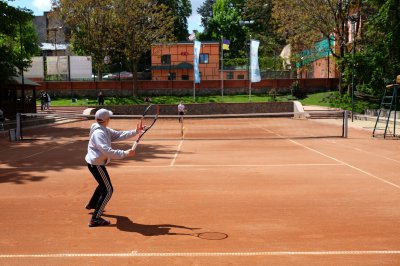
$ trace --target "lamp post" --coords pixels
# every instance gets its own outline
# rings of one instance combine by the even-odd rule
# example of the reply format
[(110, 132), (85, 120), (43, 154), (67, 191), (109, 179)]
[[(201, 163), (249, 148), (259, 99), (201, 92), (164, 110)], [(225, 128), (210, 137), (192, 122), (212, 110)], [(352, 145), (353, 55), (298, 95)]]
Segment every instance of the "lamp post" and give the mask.
[(351, 100), (352, 110), (351, 119), (353, 123), (354, 117), (354, 102), (355, 82), (355, 59), (356, 39), (356, 28), (355, 30), (356, 24), (359, 18), (357, 13), (348, 17), (348, 18), (351, 23), (351, 30), (353, 46), (352, 49), (352, 85)]
[(57, 56), (57, 32), (63, 28), (64, 27), (61, 26), (57, 27), (48, 29), (53, 32), (54, 36), (54, 44), (55, 52), (55, 56)]

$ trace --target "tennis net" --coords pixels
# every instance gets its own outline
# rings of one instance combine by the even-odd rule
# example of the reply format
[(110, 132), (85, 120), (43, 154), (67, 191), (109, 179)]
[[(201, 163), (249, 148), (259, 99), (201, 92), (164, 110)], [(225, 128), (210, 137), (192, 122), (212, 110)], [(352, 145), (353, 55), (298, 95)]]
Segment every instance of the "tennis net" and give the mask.
[[(324, 138), (347, 137), (347, 119), (348, 115), (347, 111), (337, 111), (292, 112), (278, 113), (234, 114), (206, 115), (185, 115), (182, 122), (179, 122), (180, 115), (164, 115), (160, 114), (154, 127), (146, 135), (146, 139), (176, 139), (197, 140), (208, 139), (212, 140), (243, 139), (303, 138)], [(68, 114), (54, 113), (50, 114), (40, 113), (21, 113), (17, 121), (17, 134), (23, 139), (58, 138), (87, 138), (90, 126), (95, 122), (93, 115)], [(142, 115), (114, 115), (109, 126), (117, 130), (135, 129)]]

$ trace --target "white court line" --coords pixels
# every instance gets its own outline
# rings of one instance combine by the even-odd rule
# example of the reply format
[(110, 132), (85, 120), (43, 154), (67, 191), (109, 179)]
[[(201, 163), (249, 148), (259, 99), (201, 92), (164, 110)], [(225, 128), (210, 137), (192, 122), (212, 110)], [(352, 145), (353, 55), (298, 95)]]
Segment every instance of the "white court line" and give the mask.
[[(236, 168), (244, 167), (248, 168), (249, 167), (261, 167), (259, 168), (266, 167), (297, 167), (320, 166), (345, 166), (342, 164), (336, 163), (332, 163), (328, 164), (326, 163), (324, 164), (247, 164), (231, 165), (225, 164), (227, 165), (217, 164), (213, 165), (209, 164), (196, 164), (164, 165), (120, 165), (115, 169), (127, 169), (132, 168), (136, 169), (141, 168), (169, 168), (173, 167), (178, 168), (191, 168), (200, 167), (217, 168), (238, 167)], [(25, 166), (13, 167), (5, 165), (0, 164), (1, 167), (10, 171), (19, 171), (22, 169), (43, 169), (48, 167), (46, 166)]]
[(46, 153), (52, 150), (68, 145), (72, 143), (73, 142), (77, 142), (75, 141), (70, 141), (72, 142), (68, 142), (64, 144), (56, 144), (56, 146), (51, 148), (43, 148), (42, 151), (35, 153), (25, 157), (21, 158), (15, 161), (19, 161), (27, 159), (41, 154)]
[(284, 139), (286, 139), (295, 144), (302, 147), (326, 157), (339, 163), (347, 166), (355, 170), (365, 174), (376, 179), (395, 187), (399, 189), (400, 189), (400, 186), (396, 184), (375, 175), (369, 172), (363, 170), (357, 167), (352, 165), (333, 157), (323, 153), (319, 151), (304, 145), (298, 142), (280, 135), (268, 129), (261, 127), (263, 129), (268, 132), (276, 135)]
[(20, 147), (18, 146), (11, 146), (13, 147), (9, 147), (5, 149), (0, 150), (0, 153), (3, 153), (10, 150), (15, 149)]
[(223, 167), (288, 167), (307, 166), (333, 166), (344, 165), (339, 163), (335, 163), (333, 164), (251, 164), (247, 165), (241, 164), (237, 165), (227, 164), (218, 165), (210, 164), (189, 164), (185, 165), (183, 164), (173, 166), (175, 167), (218, 167), (216, 168)]
[(393, 255), (400, 254), (400, 250), (345, 250), (341, 251), (274, 251), (252, 252), (186, 252), (156, 253), (158, 252), (150, 253), (141, 253), (133, 250), (131, 253), (66, 253), (44, 254), (1, 254), (0, 259), (3, 258), (56, 258), (79, 257), (222, 257), (237, 256), (241, 257), (252, 256), (295, 256), (314, 255), (318, 256), (335, 255)]
[(359, 148), (353, 148), (354, 150), (362, 152), (378, 157), (388, 160), (398, 163), (400, 163), (400, 160), (396, 160), (392, 158), (391, 158), (381, 155), (367, 151), (363, 150)]
[[(396, 163), (400, 163), (400, 160), (398, 160), (382, 155), (378, 154), (355, 147), (352, 147), (352, 149), (357, 151), (365, 153), (373, 156), (376, 157), (382, 158)], [(324, 140), (327, 142), (335, 143), (336, 145), (340, 145), (340, 146), (348, 148), (346, 145), (337, 143), (336, 141)]]
[(170, 166), (174, 166), (178, 155), (179, 154), (183, 143), (183, 138), (180, 142), (174, 155), (174, 157), (170, 164)]
[(293, 140), (290, 139), (288, 140), (296, 144), (314, 152), (324, 156), (333, 160), (337, 162), (347, 166), (355, 170), (365, 174), (376, 179), (400, 189), (400, 186), (396, 184), (375, 175), (369, 172), (363, 170), (357, 167), (352, 165), (333, 157), (316, 150), (306, 146)]

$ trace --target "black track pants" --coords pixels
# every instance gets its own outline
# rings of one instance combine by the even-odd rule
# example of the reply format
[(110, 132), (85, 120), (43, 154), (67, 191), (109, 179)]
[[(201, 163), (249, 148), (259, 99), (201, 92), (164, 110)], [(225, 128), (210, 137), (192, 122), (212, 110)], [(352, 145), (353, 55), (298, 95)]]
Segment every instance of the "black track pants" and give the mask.
[(110, 178), (107, 171), (105, 166), (99, 165), (94, 165), (88, 164), (88, 168), (98, 183), (99, 184), (93, 194), (89, 202), (89, 205), (94, 207), (95, 209), (94, 213), (92, 218), (99, 218), (104, 210), (113, 193), (113, 189)]

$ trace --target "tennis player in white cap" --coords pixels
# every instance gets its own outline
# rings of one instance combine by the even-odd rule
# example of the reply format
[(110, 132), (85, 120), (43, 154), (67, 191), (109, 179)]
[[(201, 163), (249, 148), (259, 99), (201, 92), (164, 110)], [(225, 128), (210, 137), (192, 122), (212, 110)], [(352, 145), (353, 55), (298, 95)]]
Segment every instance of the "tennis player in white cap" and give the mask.
[(88, 165), (89, 170), (98, 183), (98, 185), (85, 209), (94, 209), (92, 217), (89, 223), (89, 227), (102, 226), (110, 225), (110, 221), (103, 219), (101, 216), (104, 209), (111, 197), (113, 192), (113, 188), (106, 166), (112, 159), (122, 159), (128, 157), (132, 157), (136, 154), (134, 149), (123, 150), (113, 149), (111, 146), (111, 142), (123, 140), (130, 138), (136, 135), (141, 129), (137, 128), (136, 130), (120, 131), (115, 130), (108, 127), (111, 118), (113, 114), (111, 111), (104, 109), (100, 109), (96, 112), (95, 117), (96, 123), (93, 123), (90, 130), (88, 147), (85, 159)]

